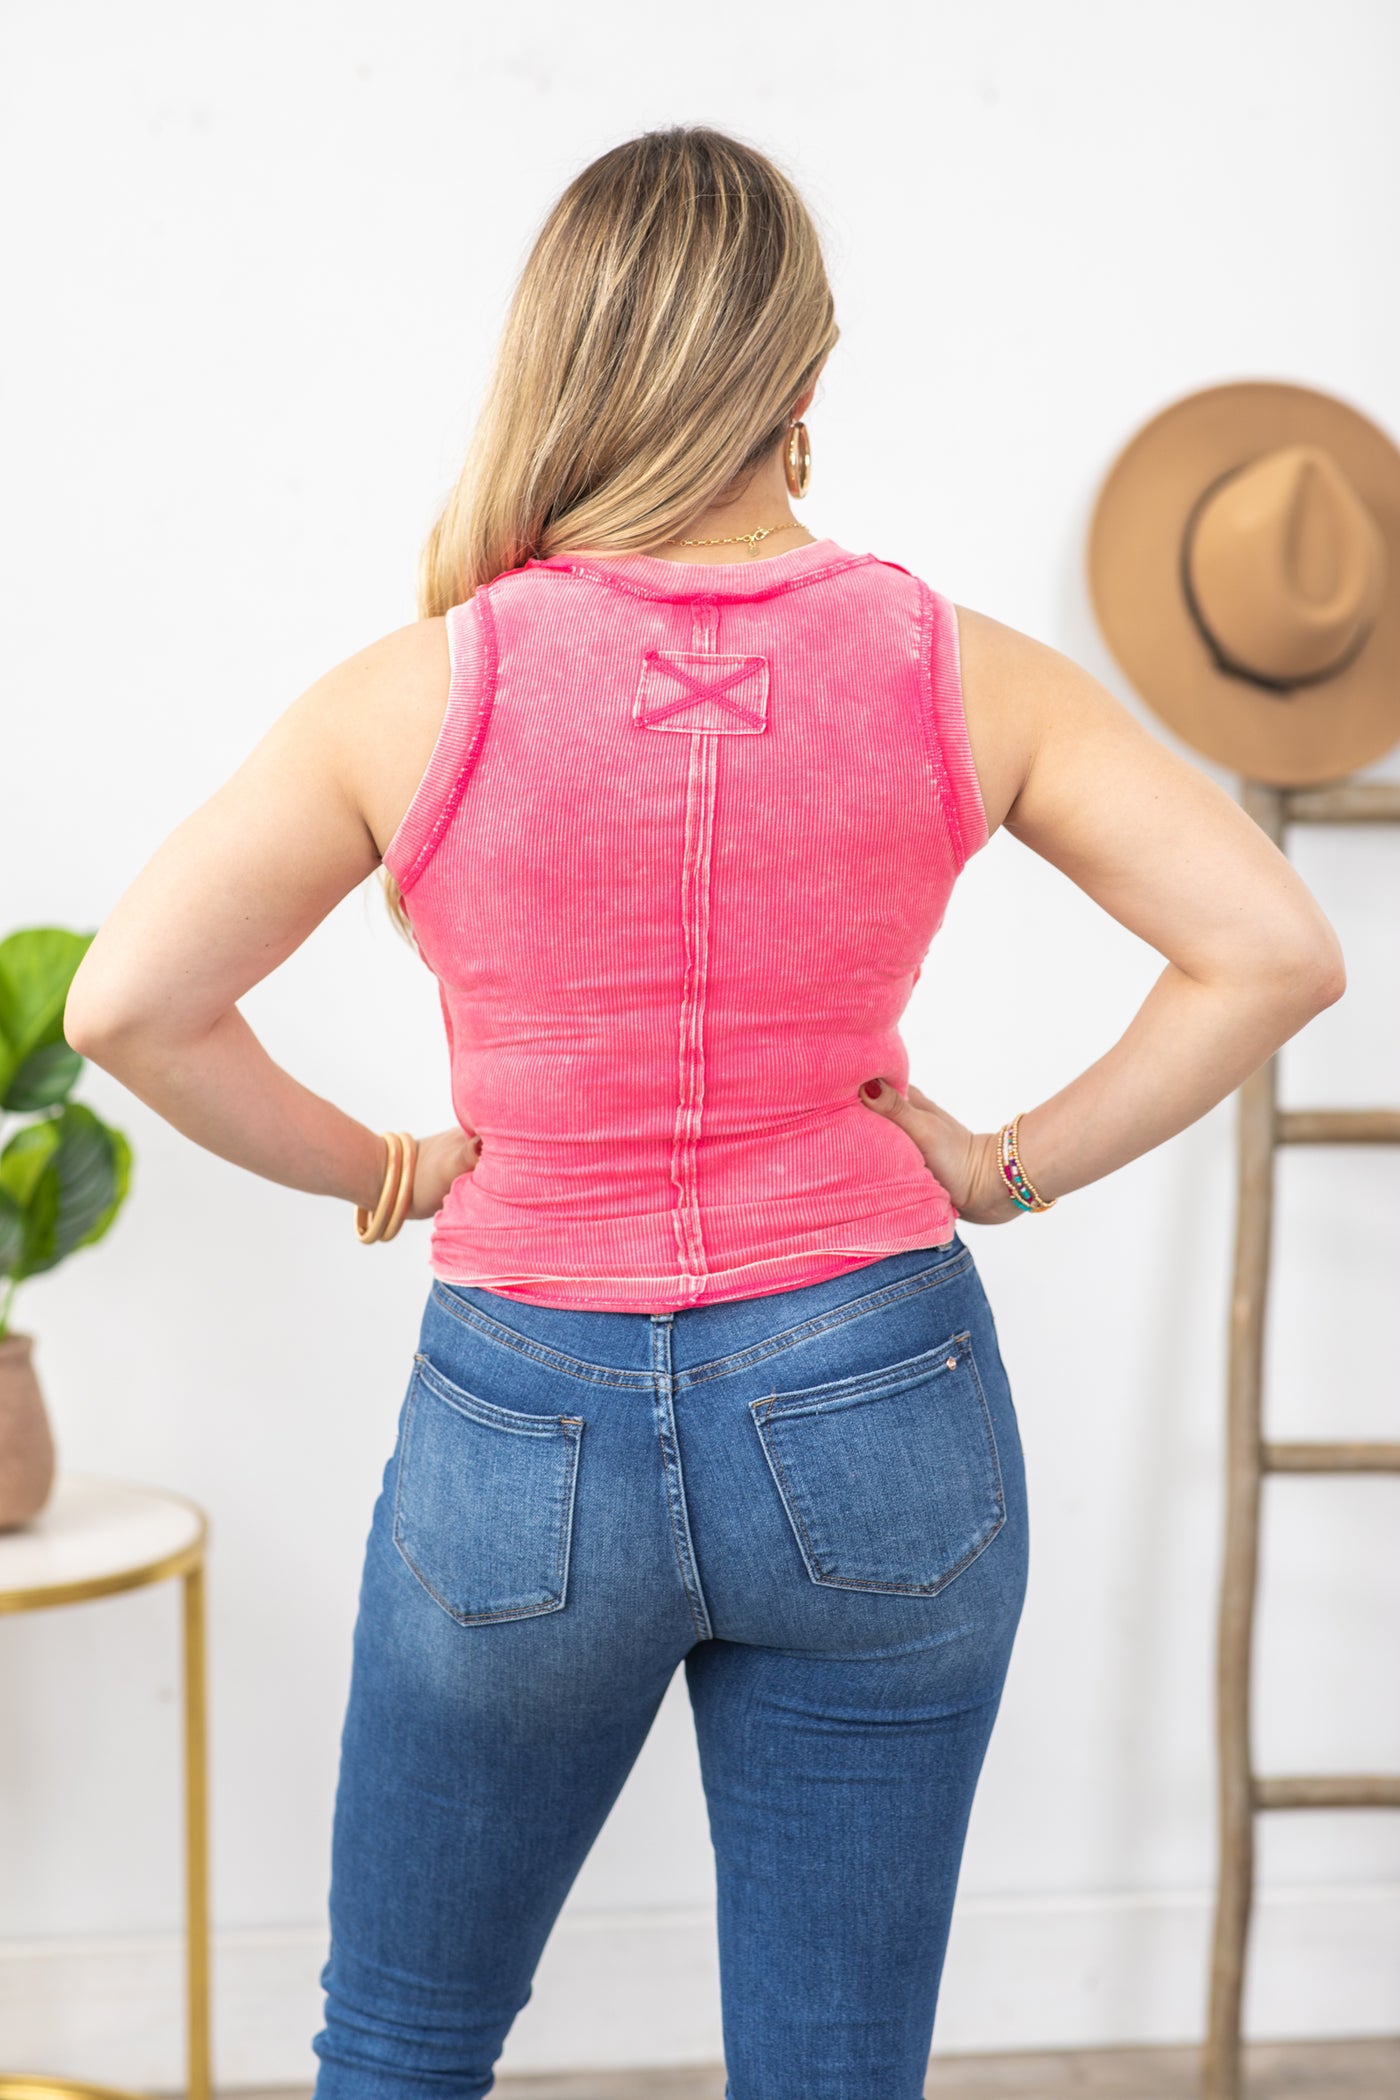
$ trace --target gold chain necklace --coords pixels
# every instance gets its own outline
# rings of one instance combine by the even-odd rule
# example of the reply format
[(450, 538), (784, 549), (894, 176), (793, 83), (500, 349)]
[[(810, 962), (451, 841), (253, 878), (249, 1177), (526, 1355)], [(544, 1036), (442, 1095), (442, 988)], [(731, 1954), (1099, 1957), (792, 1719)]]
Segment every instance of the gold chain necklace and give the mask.
[(702, 538), (672, 539), (660, 544), (703, 545), (745, 542), (752, 548), (758, 541), (774, 532), (790, 529), (806, 529), (800, 521), (792, 520), (776, 526), (759, 528), (752, 533)]

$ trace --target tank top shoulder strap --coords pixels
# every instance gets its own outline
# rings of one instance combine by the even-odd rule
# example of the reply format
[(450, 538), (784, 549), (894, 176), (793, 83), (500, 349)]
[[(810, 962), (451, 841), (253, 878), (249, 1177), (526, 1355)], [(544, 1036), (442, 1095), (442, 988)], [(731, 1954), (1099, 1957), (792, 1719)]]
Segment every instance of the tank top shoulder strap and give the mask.
[(908, 577), (918, 593), (920, 681), (929, 764), (936, 793), (943, 807), (958, 871), (989, 839), (988, 824), (970, 744), (964, 702), (957, 611), (952, 601), (902, 564), (877, 556), (880, 565)]
[(484, 585), (468, 599), (449, 608), (445, 620), (451, 670), (446, 706), (434, 747), (413, 798), (383, 856), (383, 864), (405, 894), (419, 878), (450, 825), (483, 744), (495, 688), (497, 654), (489, 585)]

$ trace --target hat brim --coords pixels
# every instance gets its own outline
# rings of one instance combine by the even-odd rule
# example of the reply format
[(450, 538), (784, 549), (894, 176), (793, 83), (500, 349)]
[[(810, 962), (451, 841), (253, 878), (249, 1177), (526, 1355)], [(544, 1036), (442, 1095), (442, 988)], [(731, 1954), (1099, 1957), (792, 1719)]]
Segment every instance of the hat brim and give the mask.
[[(1100, 490), (1088, 536), (1087, 572), (1093, 608), (1114, 657), (1153, 712), (1192, 748), (1248, 778), (1282, 787), (1337, 779), (1376, 761), (1400, 741), (1400, 450), (1373, 421), (1334, 396), (1284, 382), (1234, 382), (1196, 392), (1169, 405), (1139, 430), (1115, 460)], [(1362, 647), (1341, 670), (1327, 679), (1283, 693), (1220, 670), (1188, 606), (1181, 579), (1183, 541), (1190, 513), (1205, 488), (1227, 472), (1277, 447), (1305, 441), (1328, 449), (1372, 513), (1387, 545), (1388, 580), (1380, 611)]]

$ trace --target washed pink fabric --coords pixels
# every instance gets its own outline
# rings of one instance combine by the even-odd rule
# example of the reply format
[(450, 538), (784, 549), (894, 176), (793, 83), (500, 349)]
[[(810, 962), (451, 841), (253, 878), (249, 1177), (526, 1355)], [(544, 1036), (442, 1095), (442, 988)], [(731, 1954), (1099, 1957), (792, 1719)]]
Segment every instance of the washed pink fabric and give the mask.
[(774, 557), (710, 566), (639, 556), (537, 559), (498, 577), (448, 613), (451, 691), (436, 749), (384, 860), (402, 888), (421, 954), (439, 982), (457, 1119), (483, 1139), (477, 1167), (455, 1182), (432, 1227), (432, 1272), (534, 1304), (648, 1313), (793, 1288), (951, 1237), (958, 1213), (908, 1134), (859, 1102), (860, 1082), (880, 1073), (903, 1089), (910, 1073), (898, 1023), (962, 867), (989, 835), (963, 717), (955, 608), (904, 567), (826, 538)]

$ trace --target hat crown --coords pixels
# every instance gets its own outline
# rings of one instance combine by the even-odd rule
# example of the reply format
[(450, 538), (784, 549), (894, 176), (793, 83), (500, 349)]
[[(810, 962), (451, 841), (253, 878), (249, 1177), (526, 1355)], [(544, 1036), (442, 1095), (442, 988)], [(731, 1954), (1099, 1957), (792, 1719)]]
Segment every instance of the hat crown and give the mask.
[(1224, 669), (1270, 684), (1287, 686), (1328, 675), (1366, 639), (1385, 595), (1387, 550), (1381, 529), (1330, 451), (1313, 443), (1279, 446), (1229, 473), (1206, 490), (1188, 524), (1183, 547), (1183, 568), (1189, 604)]

